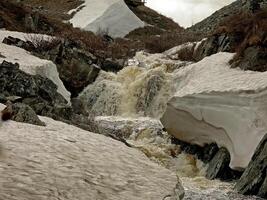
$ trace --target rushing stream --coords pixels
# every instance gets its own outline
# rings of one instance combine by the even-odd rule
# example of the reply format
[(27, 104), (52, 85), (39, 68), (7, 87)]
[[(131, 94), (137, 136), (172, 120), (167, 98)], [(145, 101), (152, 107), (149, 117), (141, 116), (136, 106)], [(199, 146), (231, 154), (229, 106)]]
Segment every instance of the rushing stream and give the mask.
[(112, 130), (119, 129), (125, 132), (129, 131), (127, 140), (130, 144), (144, 152), (150, 159), (171, 170), (175, 171), (181, 180), (186, 192), (185, 197), (186, 200), (211, 200), (252, 199), (260, 199), (255, 197), (247, 197), (237, 194), (233, 189), (234, 183), (221, 182), (217, 180), (212, 181), (205, 179), (205, 171), (207, 166), (193, 156), (182, 153), (178, 146), (171, 143), (170, 136), (166, 133), (162, 131), (162, 126), (159, 120), (165, 110), (168, 100), (172, 96), (179, 85), (179, 78), (175, 77), (175, 82), (174, 78), (175, 71), (182, 67), (185, 67), (191, 63), (168, 59), (167, 55), (159, 54), (155, 54), (151, 55), (141, 52), (136, 55), (135, 59), (131, 60), (129, 66), (125, 68), (117, 74), (104, 72), (101, 73), (94, 84), (88, 86), (81, 94), (79, 98), (84, 102), (85, 106), (89, 113), (99, 121), (108, 130)]

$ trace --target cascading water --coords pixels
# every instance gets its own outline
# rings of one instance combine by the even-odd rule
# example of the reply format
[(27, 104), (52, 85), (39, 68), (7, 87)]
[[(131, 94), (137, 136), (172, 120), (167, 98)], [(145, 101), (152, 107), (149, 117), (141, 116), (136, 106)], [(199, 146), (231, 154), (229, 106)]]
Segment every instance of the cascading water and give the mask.
[[(226, 183), (218, 181), (210, 181), (204, 178), (206, 166), (200, 161), (193, 156), (182, 153), (178, 146), (172, 144), (169, 135), (163, 131), (159, 132), (162, 128), (158, 119), (162, 116), (168, 101), (177, 88), (179, 81), (174, 75), (175, 71), (190, 64), (189, 62), (183, 62), (169, 59), (168, 55), (160, 54), (147, 54), (140, 51), (132, 61), (133, 65), (126, 67), (116, 74), (102, 71), (94, 84), (90, 85), (80, 94), (79, 98), (90, 115), (96, 118), (100, 124), (107, 126), (104, 129), (109, 131), (113, 129), (116, 133), (120, 129), (126, 132), (130, 130), (130, 134), (124, 133), (120, 135), (130, 135), (127, 141), (133, 146), (141, 150), (152, 160), (176, 172), (181, 179), (186, 192), (185, 199), (189, 200), (204, 199), (216, 200), (243, 199), (258, 199), (255, 197), (244, 197), (233, 192), (233, 183)], [(140, 126), (140, 122), (145, 124)]]

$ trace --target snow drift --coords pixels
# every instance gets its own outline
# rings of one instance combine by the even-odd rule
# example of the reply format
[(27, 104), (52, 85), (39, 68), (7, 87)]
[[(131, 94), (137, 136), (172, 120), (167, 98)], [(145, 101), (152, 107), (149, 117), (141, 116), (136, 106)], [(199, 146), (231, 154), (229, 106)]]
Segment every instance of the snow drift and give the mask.
[(115, 37), (123, 37), (136, 28), (143, 27), (144, 23), (130, 10), (123, 0), (85, 0), (85, 2), (79, 10), (73, 17), (70, 21), (74, 27), (78, 27), (86, 30), (95, 32), (102, 31), (107, 31), (110, 36)]
[(267, 73), (262, 73), (247, 71), (243, 71), (236, 69), (231, 69), (228, 63), (234, 54), (226, 53), (219, 53), (212, 56), (208, 57), (197, 63), (176, 71), (174, 82), (176, 85), (176, 93), (168, 103), (167, 108), (161, 120), (167, 131), (179, 139), (192, 143), (200, 145), (215, 142), (219, 145), (227, 148), (231, 155), (231, 160), (230, 167), (236, 169), (245, 168), (248, 164), (257, 146), (267, 130), (267, 124), (266, 120), (267, 116)]
[[(88, 132), (67, 124), (43, 117), (39, 117), (46, 125), (47, 127), (37, 126), (10, 121), (2, 124), (0, 128), (1, 141), (0, 170), (0, 184), (1, 188), (0, 193), (1, 199), (9, 200), (24, 199), (33, 200), (37, 199), (41, 200), (48, 199), (74, 199), (78, 200), (95, 199), (115, 200), (124, 199), (135, 200), (142, 199), (162, 199), (169, 194), (173, 194), (177, 179), (175, 174), (168, 170), (152, 162), (143, 154), (136, 149), (127, 147), (124, 144), (101, 135)], [(0, 111), (4, 107), (0, 103)]]

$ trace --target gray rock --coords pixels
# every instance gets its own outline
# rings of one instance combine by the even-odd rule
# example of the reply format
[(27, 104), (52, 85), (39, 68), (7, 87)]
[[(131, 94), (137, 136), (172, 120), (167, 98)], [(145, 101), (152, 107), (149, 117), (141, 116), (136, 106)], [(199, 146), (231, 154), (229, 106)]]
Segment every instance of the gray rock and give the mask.
[(44, 78), (38, 75), (33, 76), (26, 73), (20, 70), (18, 64), (14, 64), (4, 61), (0, 66), (0, 83), (1, 87), (0, 89), (0, 93), (4, 94), (5, 97), (12, 96), (18, 96), (22, 98), (38, 98), (40, 101), (45, 102), (51, 105), (58, 104), (67, 104), (66, 100), (57, 92), (57, 87), (50, 79)]
[(15, 38), (11, 36), (7, 36), (9, 37), (3, 38), (5, 39), (1, 42), (8, 45), (12, 45), (17, 47), (22, 48), (28, 51), (31, 51), (35, 49), (35, 47), (32, 42), (28, 41), (24, 41), (18, 38)]
[(61, 41), (55, 41), (55, 44), (47, 45), (48, 48), (42, 49), (35, 49), (34, 54), (39, 57), (51, 60), (56, 64), (60, 77), (64, 84), (67, 90), (71, 92), (72, 97), (76, 97), (87, 85), (93, 83), (97, 77), (101, 69), (96, 64), (98, 61), (96, 57), (92, 54), (81, 47), (76, 43), (69, 40), (63, 40)]
[(11, 119), (18, 122), (22, 122), (32, 124), (34, 125), (45, 126), (45, 123), (41, 121), (37, 115), (36, 114), (34, 110), (29, 106), (25, 104), (19, 103), (14, 103), (16, 104), (12, 104), (11, 107), (13, 112), (12, 117)]
[(220, 148), (219, 150), (209, 163), (208, 165), (206, 177), (209, 179), (211, 179), (232, 180), (238, 178), (239, 178), (241, 173), (233, 170), (229, 168), (230, 160), (230, 155), (226, 148)]
[(242, 176), (238, 182), (235, 187), (241, 194), (252, 195), (257, 195), (264, 198), (267, 198), (267, 133), (258, 146), (248, 166)]
[(122, 68), (123, 70), (124, 64), (123, 60), (114, 60), (110, 58), (106, 59), (105, 59), (103, 63), (101, 65), (101, 69), (103, 69), (105, 71), (117, 72), (121, 70)]

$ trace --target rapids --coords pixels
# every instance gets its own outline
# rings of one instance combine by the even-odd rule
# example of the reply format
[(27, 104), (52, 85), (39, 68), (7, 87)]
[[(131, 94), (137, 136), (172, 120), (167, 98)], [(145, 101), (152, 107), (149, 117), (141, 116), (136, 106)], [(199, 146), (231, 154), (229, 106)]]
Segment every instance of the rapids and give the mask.
[[(234, 182), (228, 183), (216, 180), (212, 181), (205, 179), (205, 173), (207, 166), (193, 156), (182, 153), (179, 146), (172, 144), (170, 136), (164, 131), (159, 132), (156, 120), (160, 124), (159, 119), (162, 115), (166, 107), (168, 101), (175, 92), (179, 80), (175, 79), (174, 75), (176, 71), (187, 66), (192, 63), (171, 59), (167, 54), (148, 54), (140, 51), (133, 59), (129, 60), (129, 65), (116, 74), (102, 71), (96, 81), (90, 85), (80, 94), (79, 98), (83, 103), (86, 109), (91, 116), (96, 118), (102, 125), (104, 121), (106, 131), (113, 129), (117, 131), (123, 126), (122, 130), (130, 130), (131, 132), (127, 142), (134, 147), (139, 149), (148, 157), (155, 162), (175, 172), (181, 180), (186, 192), (184, 200), (229, 200), (236, 199), (240, 200), (259, 199), (255, 197), (247, 197), (238, 194), (233, 190)], [(133, 126), (135, 122), (138, 127)]]

